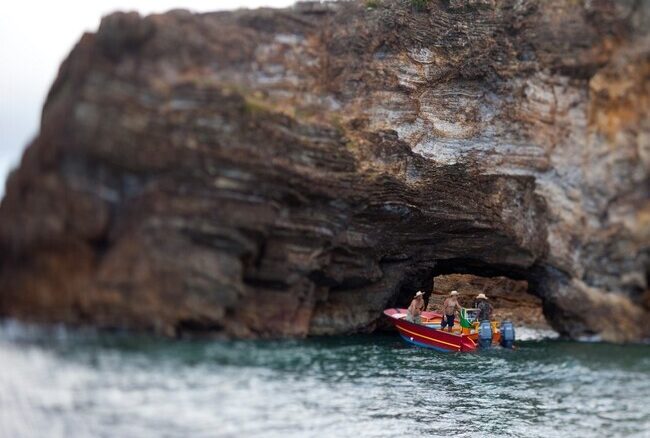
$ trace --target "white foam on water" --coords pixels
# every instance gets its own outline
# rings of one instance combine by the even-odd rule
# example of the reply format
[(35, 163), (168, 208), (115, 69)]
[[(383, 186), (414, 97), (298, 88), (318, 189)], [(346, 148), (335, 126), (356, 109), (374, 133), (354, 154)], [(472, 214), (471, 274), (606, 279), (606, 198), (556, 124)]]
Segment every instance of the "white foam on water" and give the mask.
[(559, 334), (555, 331), (551, 329), (546, 329), (523, 327), (519, 327), (515, 326), (516, 341), (539, 341), (549, 339), (555, 339), (559, 338)]

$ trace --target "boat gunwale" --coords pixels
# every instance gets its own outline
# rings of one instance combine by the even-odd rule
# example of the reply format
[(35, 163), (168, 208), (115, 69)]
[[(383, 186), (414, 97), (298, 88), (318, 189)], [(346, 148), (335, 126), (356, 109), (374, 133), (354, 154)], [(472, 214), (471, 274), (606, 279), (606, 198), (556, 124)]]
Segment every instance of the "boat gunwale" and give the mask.
[[(397, 323), (405, 323), (414, 327), (415, 327), (436, 332), (440, 332), (450, 336), (461, 338), (465, 337), (469, 338), (469, 335), (460, 333), (460, 334), (455, 333), (451, 332), (447, 332), (441, 329), (430, 327), (424, 324), (418, 324), (407, 320), (403, 318), (399, 318), (393, 317), (397, 313), (390, 314), (386, 311), (393, 310), (399, 311), (401, 310), (405, 310), (407, 309), (393, 308), (388, 308), (390, 309), (385, 309), (383, 313), (390, 318), (396, 321), (394, 326), (398, 327)], [(435, 312), (431, 312), (438, 316), (443, 317)], [(397, 312), (400, 314), (407, 313), (405, 312)]]

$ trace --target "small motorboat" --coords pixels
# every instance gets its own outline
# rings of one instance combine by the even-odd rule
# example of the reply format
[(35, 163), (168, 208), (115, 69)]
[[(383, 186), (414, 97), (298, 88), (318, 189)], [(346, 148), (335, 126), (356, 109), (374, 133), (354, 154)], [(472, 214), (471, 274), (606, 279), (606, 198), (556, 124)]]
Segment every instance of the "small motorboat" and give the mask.
[(442, 314), (435, 312), (424, 311), (421, 315), (421, 323), (414, 323), (406, 320), (407, 310), (400, 308), (390, 308), (383, 311), (396, 328), (400, 335), (407, 343), (418, 346), (448, 352), (469, 352), (474, 351), (478, 348), (488, 348), (494, 345), (501, 345), (507, 348), (512, 348), (514, 341), (514, 328), (511, 322), (505, 321), (500, 324), (495, 321), (477, 321), (475, 317), (478, 313), (477, 309), (469, 309), (463, 308), (460, 313), (460, 321), (456, 321), (451, 331), (441, 330)]

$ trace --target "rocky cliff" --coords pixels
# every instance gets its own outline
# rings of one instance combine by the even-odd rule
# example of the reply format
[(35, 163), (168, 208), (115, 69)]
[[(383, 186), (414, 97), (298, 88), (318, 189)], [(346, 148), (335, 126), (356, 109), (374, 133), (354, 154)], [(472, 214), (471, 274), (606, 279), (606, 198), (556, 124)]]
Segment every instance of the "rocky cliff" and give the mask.
[(44, 105), (40, 132), (9, 179), (0, 210), (0, 315), (27, 319), (148, 330), (171, 335), (187, 332), (220, 333), (229, 336), (297, 336), (373, 330), (383, 307), (407, 303), (416, 288), (430, 289), (434, 275), (459, 273), (527, 280), (531, 292), (542, 298), (545, 315), (557, 330), (572, 337), (597, 334), (608, 340), (627, 341), (649, 336), (650, 160), (650, 8), (648, 2), (437, 0), (422, 2), (383, 1), (303, 4), (287, 9), (192, 14), (183, 10), (145, 17), (118, 12), (103, 19), (97, 33), (84, 35), (61, 67)]
[(528, 283), (524, 280), (514, 280), (503, 276), (489, 277), (484, 277), (467, 274), (449, 274), (435, 277), (434, 281), (435, 289), (429, 297), (427, 310), (442, 312), (444, 300), (449, 296), (449, 292), (455, 289), (458, 293), (458, 300), (461, 306), (471, 308), (476, 305), (476, 296), (480, 293), (485, 293), (493, 307), (492, 318), (500, 321), (509, 320), (519, 327), (524, 326), (530, 328), (548, 330), (549, 327), (542, 312), (541, 299), (529, 293)]

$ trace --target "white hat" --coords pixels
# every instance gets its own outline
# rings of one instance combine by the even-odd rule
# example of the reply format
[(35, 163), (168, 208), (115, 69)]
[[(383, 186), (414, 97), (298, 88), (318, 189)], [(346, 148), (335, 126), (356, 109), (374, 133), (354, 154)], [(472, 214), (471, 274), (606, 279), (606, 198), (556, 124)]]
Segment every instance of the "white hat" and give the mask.
[(421, 291), (419, 291), (414, 295), (417, 297), (424, 295), (425, 294)]
[(486, 299), (486, 300), (488, 299), (484, 293), (481, 293), (475, 298), (480, 299)]
[(450, 293), (450, 296), (454, 296), (459, 294), (458, 293), (456, 290), (452, 290)]

